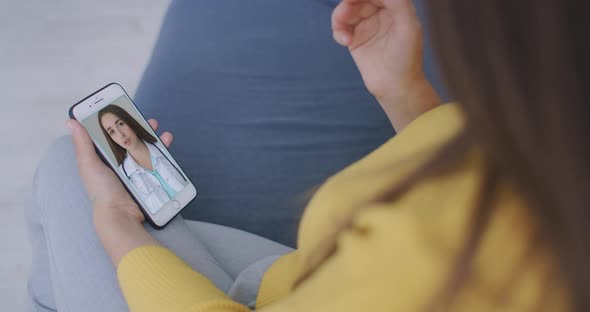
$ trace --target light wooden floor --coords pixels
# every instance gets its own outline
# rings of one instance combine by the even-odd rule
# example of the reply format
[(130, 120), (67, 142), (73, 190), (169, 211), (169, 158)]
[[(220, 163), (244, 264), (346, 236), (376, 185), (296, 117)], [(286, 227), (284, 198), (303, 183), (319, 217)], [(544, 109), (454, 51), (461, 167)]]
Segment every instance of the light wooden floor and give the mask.
[(54, 138), (66, 133), (64, 124), (69, 106), (99, 87), (113, 81), (119, 82), (133, 95), (147, 62), (169, 0), (104, 0), (100, 1), (78, 0), (0, 0), (0, 132), (4, 138), (0, 156), (1, 170), (5, 179), (0, 180), (0, 251), (0, 303), (2, 311), (24, 311), (26, 282), (30, 264), (30, 251), (23, 220), (22, 203), (41, 153)]

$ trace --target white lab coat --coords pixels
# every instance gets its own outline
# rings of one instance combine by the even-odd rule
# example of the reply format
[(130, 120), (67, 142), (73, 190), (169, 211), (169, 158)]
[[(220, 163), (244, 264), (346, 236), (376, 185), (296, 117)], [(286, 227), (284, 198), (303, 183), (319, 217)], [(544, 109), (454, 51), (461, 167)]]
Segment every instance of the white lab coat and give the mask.
[[(157, 212), (161, 208), (170, 200), (164, 189), (160, 184), (157, 178), (148, 172), (135, 161), (128, 152), (123, 162), (118, 169), (124, 174), (126, 172), (138, 198), (143, 204), (152, 214)], [(159, 173), (163, 180), (167, 182), (169, 186), (177, 192), (183, 189), (187, 182), (183, 178), (180, 174), (165, 156), (159, 150), (165, 151), (160, 142), (156, 142), (160, 150), (150, 143), (144, 141), (148, 148), (151, 155), (153, 169)]]

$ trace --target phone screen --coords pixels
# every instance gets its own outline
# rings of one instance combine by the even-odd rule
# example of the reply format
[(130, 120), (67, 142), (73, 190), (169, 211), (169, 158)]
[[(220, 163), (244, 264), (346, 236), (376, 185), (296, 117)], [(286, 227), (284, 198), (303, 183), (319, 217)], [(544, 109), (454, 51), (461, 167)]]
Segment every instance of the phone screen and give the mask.
[(150, 214), (155, 215), (166, 207), (172, 208), (177, 211), (187, 204), (187, 192), (182, 192), (189, 186), (194, 189), (187, 177), (132, 102), (125, 94), (107, 103), (97, 103), (97, 109), (87, 116), (80, 120), (104, 156), (142, 205)]

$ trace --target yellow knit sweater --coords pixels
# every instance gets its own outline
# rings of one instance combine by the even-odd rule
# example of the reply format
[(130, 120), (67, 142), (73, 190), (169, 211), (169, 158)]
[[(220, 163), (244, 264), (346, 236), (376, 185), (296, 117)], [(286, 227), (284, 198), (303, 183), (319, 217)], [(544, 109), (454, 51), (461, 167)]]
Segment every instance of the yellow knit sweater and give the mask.
[[(371, 201), (379, 194), (393, 185), (420, 165), (463, 126), (461, 115), (456, 105), (444, 105), (422, 115), (386, 144), (330, 179), (320, 188), (310, 203), (301, 222), (297, 250), (279, 259), (266, 273), (261, 284), (257, 301), (257, 311), (265, 312), (300, 311), (342, 312), (351, 311), (421, 311), (428, 307), (446, 281), (456, 255), (462, 246), (481, 178), (481, 160), (476, 150), (456, 172), (422, 181), (396, 201), (385, 204)], [(494, 214), (485, 234), (470, 277), (453, 304), (452, 311), (564, 311), (567, 306), (567, 293), (554, 273), (551, 252), (528, 248), (533, 227), (524, 214), (523, 203), (506, 186), (499, 196)], [(250, 311), (247, 307), (233, 301), (206, 278), (193, 270), (179, 258), (163, 247), (149, 246), (134, 249), (124, 257), (117, 268), (121, 288), (131, 311)], [(294, 289), (294, 283), (325, 237), (333, 234), (336, 225), (358, 208), (362, 210), (354, 215), (352, 227), (338, 234), (336, 252), (329, 258), (302, 284)]]

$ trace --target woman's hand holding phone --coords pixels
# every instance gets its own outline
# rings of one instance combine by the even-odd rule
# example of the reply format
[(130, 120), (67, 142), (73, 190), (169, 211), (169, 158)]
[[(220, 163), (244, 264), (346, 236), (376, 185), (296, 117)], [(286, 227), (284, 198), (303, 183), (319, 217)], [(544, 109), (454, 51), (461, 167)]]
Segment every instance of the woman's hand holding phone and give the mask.
[[(113, 262), (116, 266), (126, 253), (135, 248), (144, 245), (157, 245), (158, 243), (143, 227), (142, 223), (145, 221), (145, 217), (137, 205), (125, 189), (120, 180), (110, 168), (104, 164), (96, 153), (94, 145), (86, 130), (77, 120), (69, 119), (66, 124), (71, 130), (76, 153), (79, 171), (93, 206), (93, 220), (98, 235), (102, 243)], [(166, 132), (159, 137), (168, 148), (173, 140), (172, 134)], [(158, 122), (154, 119), (149, 119), (149, 124), (155, 131), (158, 127)]]
[(425, 77), (423, 69), (423, 36), (421, 26), (412, 0), (343, 0), (332, 13), (332, 26), (334, 39), (340, 44), (348, 48), (360, 71), (367, 88), (378, 100), (389, 117), (396, 130), (400, 130), (412, 120), (422, 113), (441, 103), (440, 99)]

